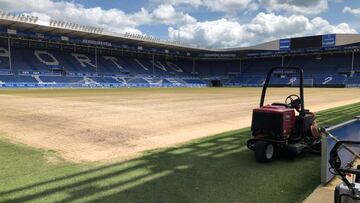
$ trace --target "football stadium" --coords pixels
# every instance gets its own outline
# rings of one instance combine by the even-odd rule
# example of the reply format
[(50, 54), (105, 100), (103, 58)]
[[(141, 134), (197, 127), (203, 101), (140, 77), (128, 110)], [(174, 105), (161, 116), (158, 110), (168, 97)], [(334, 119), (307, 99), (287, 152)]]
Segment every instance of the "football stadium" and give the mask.
[[(332, 33), (275, 39), (249, 46), (230, 48), (217, 48), (161, 39), (145, 35), (113, 32), (108, 29), (54, 19), (44, 23), (36, 16), (0, 11), (0, 202), (330, 202), (350, 198), (355, 201), (359, 200), (360, 188), (360, 170), (356, 169), (360, 150), (353, 146), (349, 148), (342, 141), (360, 142), (360, 34), (348, 33)], [(352, 151), (337, 155), (336, 147)], [(354, 182), (347, 184), (349, 173)]]

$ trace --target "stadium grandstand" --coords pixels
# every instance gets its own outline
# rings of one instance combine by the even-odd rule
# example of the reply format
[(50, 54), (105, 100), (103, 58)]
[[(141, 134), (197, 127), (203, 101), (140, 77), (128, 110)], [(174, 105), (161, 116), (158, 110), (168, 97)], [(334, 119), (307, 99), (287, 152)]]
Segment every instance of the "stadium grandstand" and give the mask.
[[(53, 20), (46, 24), (38, 22), (38, 18), (33, 16), (13, 15), (0, 11), (0, 86), (5, 87), (194, 87), (217, 86), (261, 86), (264, 80), (266, 71), (274, 66), (298, 66), (303, 68), (306, 76), (305, 82), (307, 86), (342, 87), (360, 87), (360, 34), (332, 34), (276, 40), (249, 47), (225, 49), (206, 48), (184, 44), (179, 42), (165, 41), (152, 37), (127, 33), (123, 34), (109, 32), (100, 28)], [(271, 85), (296, 85), (298, 80), (292, 72), (278, 72), (276, 77), (271, 81)]]

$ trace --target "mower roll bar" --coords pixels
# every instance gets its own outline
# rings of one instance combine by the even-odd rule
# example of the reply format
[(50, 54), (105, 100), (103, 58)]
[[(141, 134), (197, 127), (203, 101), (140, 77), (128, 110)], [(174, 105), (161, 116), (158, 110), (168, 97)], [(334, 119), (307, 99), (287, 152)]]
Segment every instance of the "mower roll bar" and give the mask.
[(298, 72), (300, 76), (300, 94), (301, 106), (301, 110), (299, 115), (303, 116), (305, 107), (304, 106), (304, 94), (303, 90), (304, 88), (303, 81), (304, 77), (304, 73), (302, 69), (298, 67), (274, 67), (272, 68), (271, 68), (267, 75), (265, 82), (263, 86), (260, 103), (260, 107), (262, 107), (264, 104), (265, 97), (267, 88), (268, 88), (270, 80), (272, 75), (275, 70), (294, 70)]

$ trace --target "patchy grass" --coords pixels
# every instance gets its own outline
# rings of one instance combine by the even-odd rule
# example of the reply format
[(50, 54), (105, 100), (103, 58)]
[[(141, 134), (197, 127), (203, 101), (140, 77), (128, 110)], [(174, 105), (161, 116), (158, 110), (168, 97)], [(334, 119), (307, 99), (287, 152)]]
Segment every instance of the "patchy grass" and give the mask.
[[(100, 163), (79, 164), (69, 163), (59, 158), (52, 152), (37, 150), (21, 145), (10, 143), (5, 140), (0, 141), (0, 202), (160, 202), (302, 202), (320, 182), (320, 157), (309, 154), (301, 156), (295, 160), (276, 160), (267, 164), (260, 164), (255, 161), (252, 152), (246, 149), (246, 141), (250, 136), (250, 132), (248, 128), (225, 133), (202, 139), (177, 147), (147, 152), (141, 157), (128, 161), (108, 164)], [(317, 114), (320, 125), (333, 125), (350, 119), (355, 116), (360, 114), (360, 103), (323, 111)]]

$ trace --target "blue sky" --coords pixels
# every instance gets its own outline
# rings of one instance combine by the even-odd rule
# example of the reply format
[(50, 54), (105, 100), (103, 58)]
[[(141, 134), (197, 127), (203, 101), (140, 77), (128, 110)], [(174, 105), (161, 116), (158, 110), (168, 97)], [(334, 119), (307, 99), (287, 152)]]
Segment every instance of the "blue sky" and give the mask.
[(73, 0), (69, 1), (61, 0), (0, 0), (0, 8), (9, 12), (30, 14), (39, 16), (42, 22), (47, 22), (51, 19), (61, 20), (100, 27), (108, 31), (124, 33), (128, 32), (154, 36), (159, 38), (185, 42), (208, 47), (233, 47), (253, 45), (275, 39), (308, 35), (332, 33), (356, 33), (360, 31), (360, 0), (220, 0), (109, 0)]

